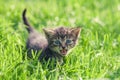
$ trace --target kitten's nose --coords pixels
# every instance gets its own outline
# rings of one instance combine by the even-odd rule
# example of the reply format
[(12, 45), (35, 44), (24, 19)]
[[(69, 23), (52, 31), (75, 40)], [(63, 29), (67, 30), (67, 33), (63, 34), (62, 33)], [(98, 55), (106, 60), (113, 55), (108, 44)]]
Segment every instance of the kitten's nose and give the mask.
[(65, 49), (65, 46), (62, 46), (63, 49)]

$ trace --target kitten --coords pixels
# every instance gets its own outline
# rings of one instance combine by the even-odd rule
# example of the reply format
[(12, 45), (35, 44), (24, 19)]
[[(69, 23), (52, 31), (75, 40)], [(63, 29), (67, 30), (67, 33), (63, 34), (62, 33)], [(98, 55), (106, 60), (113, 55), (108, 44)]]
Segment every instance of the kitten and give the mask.
[(76, 45), (78, 38), (79, 35), (81, 30), (80, 28), (69, 28), (61, 27), (54, 29), (43, 29), (43, 30), (45, 34), (45, 36), (42, 35), (35, 30), (29, 23), (25, 15), (26, 15), (26, 8), (23, 12), (22, 16), (24, 23), (27, 27), (26, 28), (29, 33), (29, 35), (26, 45), (27, 51), (28, 49), (27, 56), (30, 58), (34, 57), (32, 56), (32, 52), (38, 54), (40, 51), (41, 53), (38, 58), (40, 61), (44, 59), (46, 60), (54, 58), (54, 59), (59, 61), (60, 62), (62, 61), (63, 57), (67, 55), (70, 50)]

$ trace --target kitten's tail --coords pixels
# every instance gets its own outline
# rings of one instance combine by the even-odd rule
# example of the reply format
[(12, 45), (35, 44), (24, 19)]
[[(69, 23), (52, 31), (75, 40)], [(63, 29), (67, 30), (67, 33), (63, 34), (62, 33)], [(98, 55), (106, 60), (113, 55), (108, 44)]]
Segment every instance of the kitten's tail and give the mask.
[(29, 33), (33, 31), (34, 30), (30, 24), (29, 23), (26, 17), (26, 12), (27, 10), (25, 8), (22, 14), (22, 18), (24, 23), (27, 27), (26, 28)]

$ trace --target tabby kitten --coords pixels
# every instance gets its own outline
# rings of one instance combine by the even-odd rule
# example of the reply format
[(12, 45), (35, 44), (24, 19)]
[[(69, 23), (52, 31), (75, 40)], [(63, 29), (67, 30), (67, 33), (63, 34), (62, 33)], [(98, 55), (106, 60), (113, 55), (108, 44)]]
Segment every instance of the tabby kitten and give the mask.
[(42, 35), (37, 32), (29, 23), (25, 15), (26, 15), (26, 8), (23, 12), (22, 16), (23, 18), (24, 23), (27, 27), (26, 28), (29, 33), (29, 35), (26, 45), (27, 51), (28, 49), (27, 56), (30, 58), (34, 57), (32, 55), (33, 52), (37, 54), (41, 51), (42, 51), (41, 54), (40, 54), (38, 59), (41, 61), (43, 59), (47, 60), (50, 59), (54, 58), (55, 60), (62, 61), (63, 57), (67, 55), (70, 50), (76, 45), (78, 38), (79, 35), (81, 30), (80, 28), (69, 28), (61, 27), (54, 29), (43, 29), (43, 30), (45, 34), (45, 36)]

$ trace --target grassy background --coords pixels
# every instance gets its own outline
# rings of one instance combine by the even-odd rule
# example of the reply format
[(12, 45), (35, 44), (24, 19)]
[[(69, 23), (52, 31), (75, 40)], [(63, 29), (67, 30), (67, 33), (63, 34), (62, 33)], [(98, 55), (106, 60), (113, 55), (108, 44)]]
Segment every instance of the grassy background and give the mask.
[[(120, 1), (118, 0), (64, 0), (0, 0), (0, 80), (55, 80), (59, 79), (68, 80), (76, 80), (83, 79), (83, 80), (107, 78), (110, 80), (119, 80), (120, 78)], [(72, 27), (81, 26), (82, 28), (81, 36), (80, 37), (78, 46), (76, 46), (74, 50), (65, 58), (65, 64), (62, 66), (58, 65), (49, 69), (47, 63), (46, 64), (42, 64), (40, 63), (36, 60), (29, 60), (31, 61), (26, 60), (22, 61), (22, 53), (27, 53), (23, 50), (25, 49), (25, 44), (28, 34), (24, 27), (21, 16), (22, 12), (25, 9), (23, 8), (27, 8), (27, 15), (32, 25), (41, 32), (42, 32), (42, 28), (48, 27), (65, 26)], [(23, 64), (19, 64), (20, 62), (24, 62)]]

